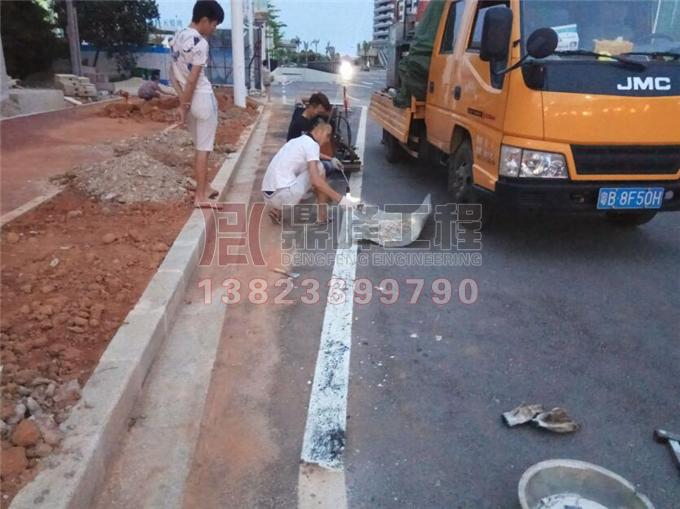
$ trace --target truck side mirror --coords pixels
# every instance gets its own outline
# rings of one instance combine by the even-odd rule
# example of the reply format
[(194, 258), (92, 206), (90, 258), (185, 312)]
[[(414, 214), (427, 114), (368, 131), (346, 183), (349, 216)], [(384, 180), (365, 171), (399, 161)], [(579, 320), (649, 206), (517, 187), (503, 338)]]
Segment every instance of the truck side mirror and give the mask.
[(490, 62), (500, 62), (504, 67), (508, 57), (512, 26), (513, 13), (511, 9), (505, 6), (500, 5), (488, 9), (486, 12), (482, 29), (482, 33), (480, 53), (480, 60)]
[(540, 28), (531, 33), (527, 41), (526, 48), (528, 55), (535, 59), (540, 59), (548, 57), (554, 53), (558, 45), (558, 34), (553, 28)]

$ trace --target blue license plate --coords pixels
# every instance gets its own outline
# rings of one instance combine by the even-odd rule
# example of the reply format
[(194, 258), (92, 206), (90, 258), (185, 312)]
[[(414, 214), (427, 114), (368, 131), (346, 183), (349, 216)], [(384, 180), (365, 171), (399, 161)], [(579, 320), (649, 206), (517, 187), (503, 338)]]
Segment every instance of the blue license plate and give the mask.
[(664, 188), (651, 187), (643, 188), (601, 188), (599, 191), (597, 209), (659, 209), (662, 205), (664, 193)]

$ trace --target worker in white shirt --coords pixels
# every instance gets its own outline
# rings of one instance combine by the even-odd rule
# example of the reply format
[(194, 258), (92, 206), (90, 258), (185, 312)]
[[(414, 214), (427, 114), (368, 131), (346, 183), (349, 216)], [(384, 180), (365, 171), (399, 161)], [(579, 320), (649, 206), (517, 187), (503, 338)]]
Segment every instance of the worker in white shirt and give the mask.
[(359, 204), (359, 200), (348, 195), (344, 196), (337, 192), (327, 183), (324, 169), (320, 162), (320, 146), (329, 141), (332, 130), (331, 126), (322, 119), (318, 119), (312, 129), (307, 133), (299, 137), (291, 139), (279, 150), (270, 163), (266, 171), (262, 185), (262, 190), (265, 202), (270, 209), (269, 216), (274, 223), (281, 224), (281, 207), (297, 205), (308, 191), (313, 190), (316, 196), (318, 206), (317, 224), (328, 224), (327, 202), (336, 202), (345, 207), (353, 207)]

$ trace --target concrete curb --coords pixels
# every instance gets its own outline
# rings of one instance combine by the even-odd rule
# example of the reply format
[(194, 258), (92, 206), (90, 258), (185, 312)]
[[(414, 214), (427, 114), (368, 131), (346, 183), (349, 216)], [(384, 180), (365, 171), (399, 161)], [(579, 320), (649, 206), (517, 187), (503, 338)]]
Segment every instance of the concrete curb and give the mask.
[[(127, 427), (130, 414), (152, 364), (171, 326), (206, 239), (206, 228), (202, 210), (195, 210), (176, 239), (163, 262), (138, 301), (112, 339), (83, 390), (81, 399), (61, 428), (67, 434), (60, 452), (48, 460), (36, 478), (17, 494), (11, 505), (11, 509), (43, 508), (56, 509), (88, 509), (102, 485), (107, 469), (120, 437)], [(263, 115), (264, 107), (255, 121), (243, 134), (244, 142), (240, 150), (224, 162), (212, 184), (224, 194)]]

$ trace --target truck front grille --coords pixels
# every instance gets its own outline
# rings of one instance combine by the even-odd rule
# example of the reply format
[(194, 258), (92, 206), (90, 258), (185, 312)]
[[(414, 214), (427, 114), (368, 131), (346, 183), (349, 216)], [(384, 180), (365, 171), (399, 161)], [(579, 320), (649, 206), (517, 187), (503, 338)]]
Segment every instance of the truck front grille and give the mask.
[(613, 175), (617, 174), (628, 175), (634, 174), (665, 175), (671, 175), (677, 173), (680, 169), (680, 145), (656, 146), (604, 146), (572, 145), (572, 151), (576, 167), (576, 173), (583, 175)]

